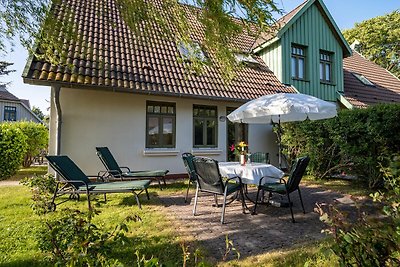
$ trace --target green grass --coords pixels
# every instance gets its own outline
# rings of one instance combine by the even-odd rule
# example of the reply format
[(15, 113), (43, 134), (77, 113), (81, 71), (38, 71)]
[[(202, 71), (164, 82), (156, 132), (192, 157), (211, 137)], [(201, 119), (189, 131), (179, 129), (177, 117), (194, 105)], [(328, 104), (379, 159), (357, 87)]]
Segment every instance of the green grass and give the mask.
[[(128, 244), (114, 246), (111, 257), (117, 259), (125, 266), (136, 266), (135, 250), (139, 251), (140, 255), (153, 256), (159, 258), (164, 266), (182, 266), (182, 255), (181, 242), (184, 241), (193, 250), (198, 246), (194, 240), (183, 240), (174, 227), (178, 222), (168, 219), (157, 196), (166, 196), (176, 194), (184, 194), (187, 186), (181, 181), (168, 185), (164, 190), (160, 191), (157, 185), (153, 185), (150, 190), (150, 200), (146, 199), (143, 194), (140, 198), (143, 205), (143, 210), (139, 210), (134, 199), (130, 194), (109, 194), (107, 203), (103, 203), (102, 197), (98, 197), (100, 214), (95, 217), (94, 223), (105, 229), (111, 230), (128, 216), (137, 215), (142, 219), (138, 222), (128, 222), (129, 231), (127, 235), (129, 240)], [(39, 216), (35, 215), (30, 207), (31, 202), (29, 189), (23, 186), (2, 186), (0, 192), (0, 266), (48, 266), (53, 265), (46, 259), (46, 255), (39, 251), (36, 241), (35, 234), (42, 224), (42, 220)], [(254, 256), (238, 261), (232, 261), (220, 264), (217, 266), (302, 266), (306, 263), (310, 266), (337, 266), (337, 259), (332, 255), (325, 256), (320, 253), (320, 248), (327, 247), (330, 240), (319, 243), (314, 243), (300, 247), (290, 248)], [(315, 181), (309, 178), (304, 179), (305, 184), (320, 186), (344, 193), (357, 194), (362, 194), (368, 191), (348, 181), (341, 180)], [(83, 195), (80, 202), (69, 201), (57, 207), (58, 211), (65, 207), (74, 208), (86, 211), (87, 207), (86, 199)], [(45, 172), (45, 167), (36, 167), (27, 169), (23, 169), (17, 174), (23, 177), (30, 176), (34, 173)], [(48, 218), (56, 215), (53, 213), (49, 213)]]
[(302, 180), (302, 184), (307, 185), (324, 187), (324, 188), (344, 194), (348, 194), (358, 196), (368, 196), (373, 191), (364, 184), (357, 180), (349, 180), (329, 178), (325, 179), (317, 180), (311, 176), (305, 176)]

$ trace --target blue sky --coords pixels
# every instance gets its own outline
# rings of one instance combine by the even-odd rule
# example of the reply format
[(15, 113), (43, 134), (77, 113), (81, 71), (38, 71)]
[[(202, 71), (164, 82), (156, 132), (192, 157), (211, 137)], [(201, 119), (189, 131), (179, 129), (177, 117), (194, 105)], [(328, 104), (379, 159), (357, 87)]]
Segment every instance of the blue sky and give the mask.
[[(355, 23), (381, 15), (388, 13), (395, 10), (400, 9), (400, 0), (325, 0), (324, 2), (340, 29), (345, 29), (352, 28)], [(4, 56), (0, 54), (0, 59), (4, 60), (15, 64), (11, 67), (17, 71), (1, 79), (4, 81), (9, 81), (13, 82), (9, 85), (8, 90), (19, 98), (25, 99), (29, 99), (31, 104), (40, 108), (45, 114), (48, 113), (47, 108), (51, 105), (49, 104), (50, 94), (50, 88), (43, 86), (35, 86), (24, 84), (21, 77), (28, 56), (24, 48), (16, 44), (14, 51)], [(302, 0), (276, 0), (279, 6), (283, 8), (285, 11), (289, 11), (296, 7), (304, 1)]]

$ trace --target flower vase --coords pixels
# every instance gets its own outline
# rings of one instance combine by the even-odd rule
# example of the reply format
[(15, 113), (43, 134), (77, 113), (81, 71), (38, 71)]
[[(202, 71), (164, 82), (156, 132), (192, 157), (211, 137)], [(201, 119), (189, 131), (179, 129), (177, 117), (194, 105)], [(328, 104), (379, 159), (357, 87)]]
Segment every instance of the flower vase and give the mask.
[(246, 161), (246, 155), (243, 153), (241, 153), (240, 156), (240, 163), (243, 167), (245, 165)]

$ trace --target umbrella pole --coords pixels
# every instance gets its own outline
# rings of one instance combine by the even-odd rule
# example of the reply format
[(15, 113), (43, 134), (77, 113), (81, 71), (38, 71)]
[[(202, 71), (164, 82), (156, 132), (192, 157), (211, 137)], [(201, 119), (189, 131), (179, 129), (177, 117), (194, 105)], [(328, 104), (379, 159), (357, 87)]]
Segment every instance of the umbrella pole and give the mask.
[(282, 169), (282, 165), (281, 150), (281, 136), (280, 115), (278, 117), (278, 156), (279, 168)]

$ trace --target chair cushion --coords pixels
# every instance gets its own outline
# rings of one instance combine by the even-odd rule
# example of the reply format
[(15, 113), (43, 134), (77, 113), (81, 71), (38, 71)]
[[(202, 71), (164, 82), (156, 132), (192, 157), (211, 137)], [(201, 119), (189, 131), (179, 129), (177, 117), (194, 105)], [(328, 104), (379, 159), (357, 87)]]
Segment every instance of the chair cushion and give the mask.
[(263, 190), (270, 191), (282, 194), (286, 194), (286, 188), (284, 184), (282, 183), (267, 183), (261, 186)]
[[(133, 181), (112, 182), (110, 182), (92, 183), (88, 184), (90, 189), (94, 191), (100, 191), (105, 190), (109, 191), (116, 190), (114, 191), (123, 190), (140, 190), (148, 188), (151, 181), (149, 180), (137, 180)], [(79, 190), (86, 190), (86, 186), (81, 186), (80, 185)]]
[(240, 184), (238, 183), (228, 183), (227, 186), (227, 195), (228, 195), (239, 190), (240, 186)]
[(153, 170), (149, 171), (142, 171), (128, 172), (122, 173), (122, 176), (125, 177), (161, 177), (165, 176), (168, 172), (168, 170)]

